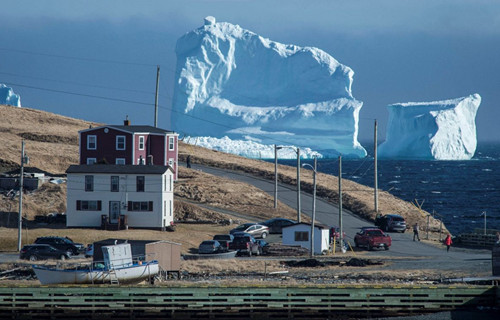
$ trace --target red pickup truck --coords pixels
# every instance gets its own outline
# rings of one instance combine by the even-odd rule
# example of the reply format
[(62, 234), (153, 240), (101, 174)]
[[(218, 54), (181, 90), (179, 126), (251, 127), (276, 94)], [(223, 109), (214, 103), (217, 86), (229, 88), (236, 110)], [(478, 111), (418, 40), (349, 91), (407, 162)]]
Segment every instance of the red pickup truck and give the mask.
[(392, 243), (392, 240), (390, 236), (386, 234), (381, 230), (377, 228), (364, 228), (356, 234), (354, 240), (356, 247), (365, 247), (369, 250), (372, 250), (374, 248), (383, 248), (388, 251)]

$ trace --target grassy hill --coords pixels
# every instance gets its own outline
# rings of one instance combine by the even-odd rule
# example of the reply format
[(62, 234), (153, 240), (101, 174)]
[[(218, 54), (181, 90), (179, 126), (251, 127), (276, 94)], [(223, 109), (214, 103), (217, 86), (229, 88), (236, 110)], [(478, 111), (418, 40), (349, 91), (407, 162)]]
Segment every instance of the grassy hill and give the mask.
[[(33, 109), (0, 105), (0, 172), (19, 168), (22, 138), (26, 141), (25, 152), (30, 158), (30, 167), (54, 174), (63, 174), (69, 165), (78, 163), (78, 131), (98, 124)], [(273, 198), (264, 192), (251, 186), (226, 179), (214, 177), (207, 174), (181, 167), (179, 171), (179, 180), (175, 186), (175, 220), (201, 220), (220, 221), (228, 218), (210, 208), (219, 208), (250, 216), (254, 216), (256, 220), (277, 216), (295, 218), (295, 210), (280, 203), (278, 211), (273, 208)], [(274, 164), (264, 161), (246, 158), (185, 144), (179, 142), (179, 157), (181, 162), (190, 154), (192, 162), (222, 168), (241, 171), (274, 180)], [(65, 211), (66, 192), (65, 185), (53, 185), (49, 184), (24, 198), (23, 215), (30, 219), (36, 215)], [(344, 179), (343, 202), (344, 207), (352, 212), (368, 219), (374, 219), (373, 189)], [(427, 212), (421, 212), (410, 203), (397, 198), (386, 192), (379, 191), (379, 213), (397, 213), (405, 216), (409, 225), (417, 221), (423, 227), (427, 222)], [(317, 195), (332, 202), (338, 203), (338, 180), (336, 176), (319, 173), (317, 177)], [(296, 168), (287, 166), (279, 165), (279, 180), (292, 185), (296, 184)], [(9, 200), (2, 194), (0, 201), (0, 211), (5, 221), (5, 214), (17, 212), (18, 204), (17, 199)], [(301, 170), (301, 189), (306, 192), (312, 192), (312, 176), (310, 170)], [(177, 231), (174, 237), (162, 235), (155, 238), (182, 242)], [(439, 231), (439, 221), (431, 219), (431, 231)], [(87, 243), (102, 236), (95, 235), (78, 241)], [(189, 239), (184, 240), (191, 245), (198, 243), (198, 239)], [(0, 226), (6, 225), (4, 220)], [(209, 237), (209, 232), (203, 236)]]

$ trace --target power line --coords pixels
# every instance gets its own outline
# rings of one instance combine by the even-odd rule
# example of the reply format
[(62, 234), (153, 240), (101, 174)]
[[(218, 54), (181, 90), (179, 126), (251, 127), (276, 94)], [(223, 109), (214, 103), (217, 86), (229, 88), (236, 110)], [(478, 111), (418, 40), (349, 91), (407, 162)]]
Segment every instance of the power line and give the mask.
[(7, 48), (1, 48), (0, 46), (0, 50), (13, 52), (32, 55), (46, 56), (49, 57), (67, 59), (71, 60), (75, 60), (91, 62), (105, 63), (114, 64), (132, 65), (143, 66), (156, 66), (156, 64), (150, 64), (134, 62), (125, 61), (109, 60), (104, 59), (90, 58), (70, 56), (52, 54), (36, 52)]

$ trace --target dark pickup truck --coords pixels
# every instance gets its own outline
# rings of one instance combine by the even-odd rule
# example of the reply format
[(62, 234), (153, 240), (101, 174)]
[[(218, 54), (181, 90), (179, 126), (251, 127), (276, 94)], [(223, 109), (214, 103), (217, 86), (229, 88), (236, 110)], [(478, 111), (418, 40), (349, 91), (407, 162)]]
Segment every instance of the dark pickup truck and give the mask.
[(258, 255), (262, 254), (262, 249), (258, 242), (256, 241), (254, 237), (250, 235), (245, 235), (247, 236), (239, 236), (235, 237), (233, 241), (230, 244), (230, 250), (234, 250), (238, 252), (238, 254), (247, 254), (248, 256), (252, 256), (252, 254)]
[(356, 247), (365, 247), (369, 250), (372, 250), (374, 248), (383, 248), (388, 251), (392, 243), (392, 240), (390, 236), (386, 234), (381, 230), (377, 228), (362, 228), (362, 230), (358, 232), (355, 236), (354, 241)]
[(213, 238), (213, 240), (217, 240), (221, 245), (221, 247), (223, 247), (225, 251), (229, 251), (230, 249), (230, 245), (234, 239), (234, 236), (230, 234), (222, 234), (220, 235), (215, 235)]

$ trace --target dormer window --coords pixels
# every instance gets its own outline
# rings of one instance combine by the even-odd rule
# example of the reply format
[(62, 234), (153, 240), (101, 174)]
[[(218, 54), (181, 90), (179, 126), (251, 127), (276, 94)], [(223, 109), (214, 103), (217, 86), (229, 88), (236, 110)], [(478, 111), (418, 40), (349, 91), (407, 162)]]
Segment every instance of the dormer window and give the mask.
[(87, 138), (87, 149), (90, 150), (96, 150), (97, 148), (97, 136), (95, 135), (88, 135)]
[(125, 136), (117, 136), (116, 139), (116, 150), (124, 150), (126, 149)]

